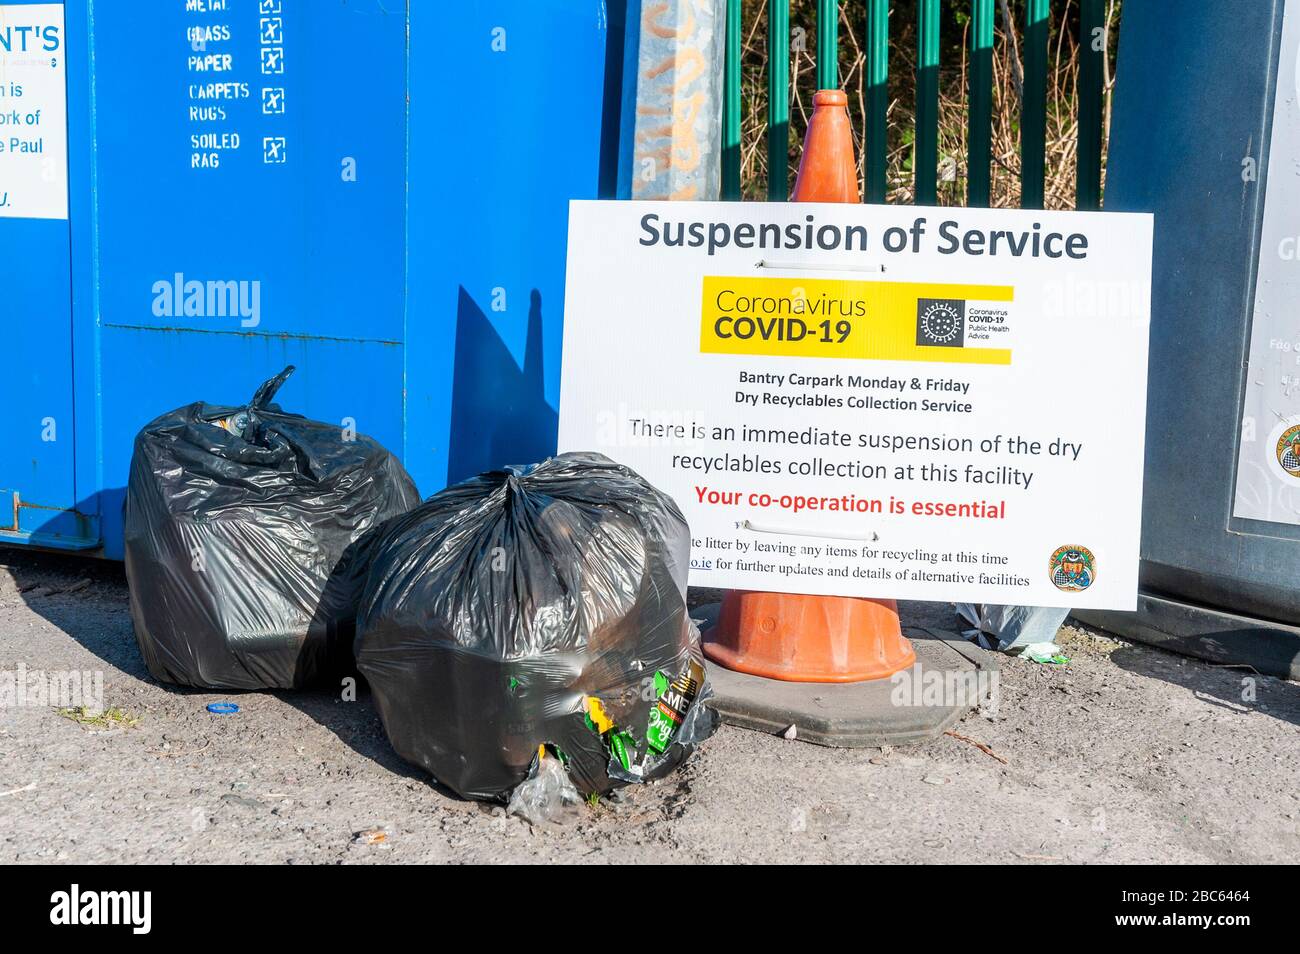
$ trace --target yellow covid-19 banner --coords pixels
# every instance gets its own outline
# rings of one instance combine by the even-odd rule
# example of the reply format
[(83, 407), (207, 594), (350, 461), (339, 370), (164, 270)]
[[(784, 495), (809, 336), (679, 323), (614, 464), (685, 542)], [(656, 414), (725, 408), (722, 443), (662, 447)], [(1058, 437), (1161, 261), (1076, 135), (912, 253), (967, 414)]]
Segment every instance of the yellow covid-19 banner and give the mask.
[(1010, 365), (1011, 349), (967, 345), (966, 302), (1011, 302), (1013, 286), (767, 277), (704, 276), (703, 283), (700, 348), (702, 353)]

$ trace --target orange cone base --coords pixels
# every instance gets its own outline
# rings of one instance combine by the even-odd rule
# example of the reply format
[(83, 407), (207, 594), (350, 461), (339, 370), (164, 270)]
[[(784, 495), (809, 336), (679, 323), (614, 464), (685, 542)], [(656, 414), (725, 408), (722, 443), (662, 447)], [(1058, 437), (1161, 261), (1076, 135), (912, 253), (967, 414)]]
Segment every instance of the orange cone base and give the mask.
[(710, 660), (728, 669), (779, 680), (798, 682), (857, 682), (887, 677), (914, 664), (916, 656), (910, 641), (902, 636), (896, 603), (890, 600), (741, 591), (728, 591), (723, 600), (717, 625), (704, 634), (703, 651)]

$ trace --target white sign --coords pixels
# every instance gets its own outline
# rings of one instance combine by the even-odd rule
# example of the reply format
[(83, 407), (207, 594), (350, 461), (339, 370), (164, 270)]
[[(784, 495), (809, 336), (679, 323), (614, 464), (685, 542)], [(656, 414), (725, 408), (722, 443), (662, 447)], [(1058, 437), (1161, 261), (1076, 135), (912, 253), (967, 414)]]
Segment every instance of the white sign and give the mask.
[(1150, 215), (843, 205), (578, 201), (570, 207), (559, 450), (595, 450), (628, 465), (676, 499), (693, 531), (691, 585), (799, 593), (1120, 609), (1135, 607), (1139, 548), (1152, 232)]
[(67, 145), (64, 6), (58, 3), (39, 4), (0, 4), (0, 217), (67, 219)]

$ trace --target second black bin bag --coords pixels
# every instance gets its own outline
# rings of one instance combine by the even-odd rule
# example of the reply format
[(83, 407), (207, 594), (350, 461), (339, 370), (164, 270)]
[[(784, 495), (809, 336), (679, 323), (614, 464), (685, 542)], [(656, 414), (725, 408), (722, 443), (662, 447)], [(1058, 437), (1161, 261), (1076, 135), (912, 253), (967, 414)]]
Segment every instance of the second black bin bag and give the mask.
[(270, 401), (293, 370), (292, 366), (261, 386), (248, 406), (236, 407), (195, 403), (167, 413), (145, 426), (136, 438), (125, 508), (125, 556), (131, 611), (138, 643), (150, 672), (161, 680), (196, 687), (231, 689), (295, 688), (350, 669), (355, 615), (366, 568), (365, 551), (380, 523), (418, 504), (418, 492), (398, 460), (372, 438), (281, 410)]
[[(603, 792), (619, 782), (658, 777), (673, 768), (712, 727), (710, 711), (701, 707), (707, 688), (693, 684), (694, 702), (673, 712), (685, 716), (674, 742), (656, 753), (645, 745), (650, 737), (662, 742), (665, 723), (649, 726), (665, 683), (691, 674), (701, 678), (698, 634), (688, 616), (685, 596), (689, 553), (688, 527), (674, 502), (630, 470), (598, 454), (573, 453), (527, 467), (493, 471), (446, 489), (391, 524), (374, 556), (358, 620), (357, 663), (372, 687), (387, 733), (396, 751), (466, 798), (499, 799), (524, 780), (541, 745), (563, 758), (572, 781), (582, 793)], [(626, 771), (611, 754), (610, 740), (635, 763)]]

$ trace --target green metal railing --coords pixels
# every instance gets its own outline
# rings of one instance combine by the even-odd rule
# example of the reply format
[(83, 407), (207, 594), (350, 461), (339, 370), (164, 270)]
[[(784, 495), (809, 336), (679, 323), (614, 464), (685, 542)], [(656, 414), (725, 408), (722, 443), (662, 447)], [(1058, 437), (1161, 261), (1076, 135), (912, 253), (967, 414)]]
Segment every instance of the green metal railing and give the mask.
[[(1105, 42), (1105, 0), (1080, 0), (1076, 208), (1100, 209)], [(1024, 0), (1022, 103), (1020, 126), (1022, 208), (1042, 208), (1044, 200), (1050, 0)], [(967, 205), (986, 206), (990, 203), (993, 54), (995, 0), (968, 0), (971, 13), (968, 77)], [(938, 195), (940, 0), (917, 0), (916, 119), (913, 160), (914, 194), (917, 204), (934, 204)], [(889, 0), (866, 0), (866, 21), (863, 25), (865, 64), (864, 196), (869, 203), (886, 201), (889, 22)], [(767, 0), (767, 114), (768, 200), (788, 199), (787, 155), (789, 131), (790, 0)], [(735, 200), (741, 198), (741, 0), (727, 0), (722, 197)], [(817, 50), (816, 77), (818, 88), (838, 88), (839, 0), (817, 0)]]
[[(725, 72), (723, 114), (722, 176), (721, 197), (725, 200), (738, 200), (741, 196), (741, 81), (741, 0), (727, 0), (725, 51)], [(786, 62), (789, 55), (778, 61), (771, 58), (771, 37), (769, 37), (769, 74), (774, 62)]]
[(990, 204), (991, 186), (991, 148), (994, 0), (973, 0), (972, 19), (970, 34), (971, 43), (969, 69), (968, 157), (968, 206), (986, 207)]
[(1104, 65), (1106, 38), (1106, 16), (1104, 0), (1081, 0), (1081, 25), (1080, 62), (1078, 82), (1078, 166), (1076, 192), (1076, 204), (1078, 209), (1100, 209), (1102, 196), (1101, 181), (1102, 166), (1104, 106)]

